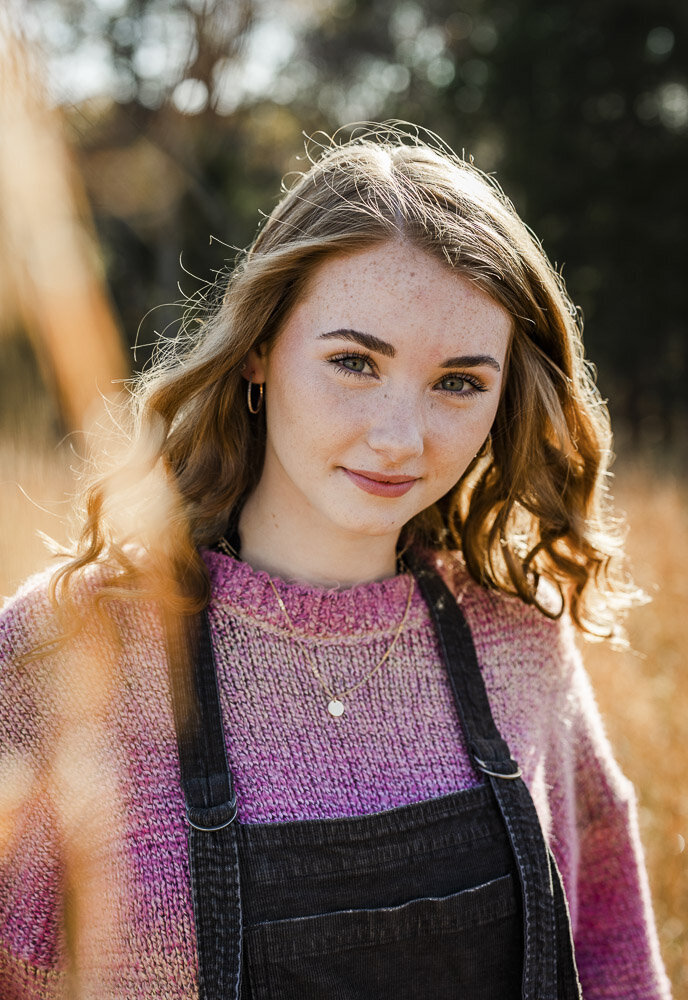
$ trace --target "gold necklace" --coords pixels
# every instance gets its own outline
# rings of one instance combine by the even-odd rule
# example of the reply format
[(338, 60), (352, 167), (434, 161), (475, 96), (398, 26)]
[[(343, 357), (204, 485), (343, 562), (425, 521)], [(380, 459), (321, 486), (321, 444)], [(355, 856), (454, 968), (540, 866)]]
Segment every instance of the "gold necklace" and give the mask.
[(307, 656), (311, 670), (328, 698), (327, 710), (332, 717), (338, 718), (344, 714), (345, 708), (342, 700), (372, 679), (379, 671), (392, 653), (407, 620), (410, 609), (414, 588), (414, 576), (409, 573), (410, 581), (409, 590), (405, 610), (401, 621), (386, 652), (370, 672), (358, 682), (343, 690), (335, 692), (330, 689), (317, 668), (315, 661), (304, 641), (298, 634), (288, 613), (286, 607), (273, 582), (268, 579), (283, 614), (295, 639), (299, 642)]
[[(373, 678), (379, 671), (392, 653), (407, 620), (410, 609), (414, 588), (415, 581), (413, 575), (409, 574), (410, 581), (408, 597), (402, 619), (388, 648), (382, 657), (371, 671), (362, 679), (350, 687), (338, 692), (332, 691), (324, 681), (307, 646), (297, 632), (293, 624), (283, 601), (270, 577), (269, 582), (281, 610), (295, 639), (300, 643), (307, 656), (311, 670), (328, 698), (327, 710), (332, 717), (338, 718), (344, 714), (345, 708), (342, 699), (355, 691)], [(217, 547), (225, 554), (235, 558), (241, 558), (223, 535), (217, 543)]]

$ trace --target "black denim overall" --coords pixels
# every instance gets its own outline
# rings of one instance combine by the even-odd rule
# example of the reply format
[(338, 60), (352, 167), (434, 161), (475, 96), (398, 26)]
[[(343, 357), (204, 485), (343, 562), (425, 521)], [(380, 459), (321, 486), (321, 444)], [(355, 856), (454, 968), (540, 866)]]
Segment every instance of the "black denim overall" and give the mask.
[(412, 568), (433, 617), (471, 757), (487, 779), (484, 785), (435, 799), (361, 817), (262, 824), (239, 824), (232, 776), (228, 770), (209, 624), (205, 613), (192, 620), (182, 642), (169, 642), (171, 687), (189, 832), (189, 850), (198, 956), (200, 1000), (405, 1000), (411, 998), (478, 1000), (573, 1000), (580, 997), (567, 908), (559, 872), (546, 845), (532, 799), (494, 723), (468, 625), (454, 597), (435, 570), (414, 561)]

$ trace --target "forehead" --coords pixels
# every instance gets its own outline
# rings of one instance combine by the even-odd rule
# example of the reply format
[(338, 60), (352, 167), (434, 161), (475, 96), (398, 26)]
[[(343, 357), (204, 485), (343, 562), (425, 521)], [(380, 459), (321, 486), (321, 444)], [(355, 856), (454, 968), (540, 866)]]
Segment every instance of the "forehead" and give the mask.
[(312, 330), (315, 336), (326, 329), (349, 328), (370, 332), (396, 343), (410, 334), (417, 343), (419, 331), (424, 342), (437, 341), (442, 344), (455, 345), (457, 340), (475, 342), (505, 352), (513, 324), (507, 311), (465, 275), (407, 243), (391, 242), (354, 253), (329, 258), (314, 270), (286, 325)]

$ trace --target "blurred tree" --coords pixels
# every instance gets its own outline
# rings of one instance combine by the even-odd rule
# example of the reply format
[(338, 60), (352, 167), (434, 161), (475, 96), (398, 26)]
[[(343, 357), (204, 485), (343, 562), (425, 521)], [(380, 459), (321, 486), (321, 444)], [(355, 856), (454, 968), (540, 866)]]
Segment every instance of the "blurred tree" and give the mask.
[[(121, 380), (127, 373), (120, 336), (112, 318), (81, 185), (64, 142), (60, 112), (46, 107), (31, 47), (4, 11), (0, 13), (0, 177), (0, 355), (14, 363), (10, 378), (5, 380), (0, 423), (20, 423), (27, 385), (35, 384), (38, 365), (55, 401), (54, 424), (71, 429), (82, 427), (88, 419), (100, 392), (111, 393), (113, 380)], [(34, 350), (28, 351), (27, 333)]]
[[(66, 67), (70, 61), (79, 60), (85, 68), (98, 63), (100, 86), (120, 103), (155, 112), (176, 94), (178, 101), (198, 112), (212, 101), (213, 80), (225, 61), (236, 58), (253, 23), (255, 8), (254, 0), (125, 0), (33, 0), (33, 29), (45, 41), (56, 64)], [(52, 82), (58, 97), (70, 98), (70, 87), (55, 77)]]
[[(36, 0), (35, 12), (43, 8), (47, 21), (39, 32), (52, 61), (51, 80), (55, 97), (65, 104), (104, 249), (109, 282), (131, 344), (135, 343), (141, 319), (153, 308), (153, 318), (143, 326), (135, 363), (140, 368), (148, 359), (154, 335), (179, 319), (180, 307), (159, 306), (180, 299), (176, 288), (181, 276), (184, 293), (202, 291), (202, 282), (183, 278), (181, 265), (205, 281), (250, 238), (267, 190), (276, 193), (286, 157), (273, 140), (284, 131), (284, 117), (289, 118), (289, 146), (292, 153), (298, 142), (298, 122), (277, 105), (262, 116), (241, 103), (244, 96), (237, 73), (245, 44), (255, 26), (255, 0), (98, 0)], [(69, 60), (82, 60), (86, 75), (94, 52), (99, 62), (98, 77), (103, 95), (77, 101), (66, 83)]]
[(688, 148), (688, 9), (683, 3), (618, 0), (573, 4), (521, 0), (516, 11), (493, 22), (498, 41), (493, 49), (484, 112), (500, 123), (505, 153), (499, 173), (507, 186), (516, 191), (528, 218), (555, 259), (566, 262), (569, 284), (586, 317), (590, 352), (600, 362), (605, 382), (639, 441), (641, 434), (670, 443), (674, 433), (673, 412), (686, 401), (685, 381), (688, 358), (685, 284), (679, 262), (688, 260), (688, 233), (680, 221), (688, 212), (688, 192), (685, 182)]
[(599, 363), (603, 388), (613, 393), (614, 409), (625, 415), (636, 436), (670, 442), (675, 432), (674, 416), (687, 404), (688, 336), (684, 264), (688, 257), (686, 165), (688, 161), (688, 9), (682, 0), (611, 0), (574, 3), (564, 0), (427, 0), (422, 4), (392, 0), (338, 0), (321, 26), (304, 39), (304, 51), (319, 77), (319, 108), (332, 121), (363, 117), (402, 117), (436, 130), (458, 150), (473, 154), (479, 166), (496, 174), (556, 263), (563, 264), (572, 297), (583, 306), (590, 352)]
[[(400, 117), (434, 130), (488, 171), (494, 171), (566, 277), (574, 300), (583, 307), (589, 351), (600, 366), (602, 388), (633, 429), (636, 440), (671, 442), (678, 414), (686, 412), (687, 323), (681, 262), (688, 259), (685, 174), (688, 149), (688, 8), (682, 0), (581, 0), (378, 0), (231, 0), (34, 0), (35, 10), (51, 11), (61, 29), (43, 33), (56, 61), (95, 50), (108, 81), (106, 98), (76, 103), (71, 112), (88, 188), (107, 252), (108, 275), (127, 330), (132, 336), (147, 308), (176, 297), (180, 251), (189, 270), (206, 277), (234, 252), (208, 245), (209, 233), (231, 246), (247, 243), (260, 211), (271, 209), (280, 176), (295, 163), (300, 130), (332, 129), (352, 120)], [(160, 330), (173, 316), (163, 309), (152, 322)]]

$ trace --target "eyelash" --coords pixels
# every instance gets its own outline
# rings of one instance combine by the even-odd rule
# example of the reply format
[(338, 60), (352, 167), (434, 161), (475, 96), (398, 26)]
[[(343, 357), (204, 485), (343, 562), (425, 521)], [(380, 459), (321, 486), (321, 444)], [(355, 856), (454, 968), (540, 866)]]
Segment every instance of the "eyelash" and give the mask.
[[(368, 373), (355, 371), (344, 366), (341, 362), (354, 358), (364, 362), (374, 369), (375, 365), (370, 355), (357, 352), (347, 352), (328, 359), (339, 373), (357, 378), (366, 378), (370, 377)], [(478, 377), (471, 373), (458, 372), (447, 372), (440, 381), (450, 378), (457, 378), (469, 384), (472, 388), (465, 392), (457, 392), (450, 390), (440, 390), (449, 395), (469, 398), (475, 394), (487, 391), (487, 387)]]

